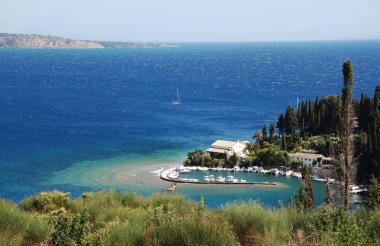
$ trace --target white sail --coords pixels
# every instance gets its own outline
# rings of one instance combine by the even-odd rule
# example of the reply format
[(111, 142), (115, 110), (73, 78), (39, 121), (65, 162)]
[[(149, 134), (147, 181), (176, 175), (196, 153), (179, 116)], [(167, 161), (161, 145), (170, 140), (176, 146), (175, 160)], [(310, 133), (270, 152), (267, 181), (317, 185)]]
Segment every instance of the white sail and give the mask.
[(181, 103), (181, 101), (179, 91), (177, 87), (177, 96), (176, 100), (172, 100), (172, 104), (175, 105), (180, 105)]

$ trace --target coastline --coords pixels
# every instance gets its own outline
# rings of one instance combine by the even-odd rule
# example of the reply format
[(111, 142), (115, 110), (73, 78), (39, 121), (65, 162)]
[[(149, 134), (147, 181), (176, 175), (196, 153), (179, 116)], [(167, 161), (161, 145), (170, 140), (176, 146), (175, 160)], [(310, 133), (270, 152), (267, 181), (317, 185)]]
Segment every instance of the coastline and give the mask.
[(250, 185), (254, 185), (273, 186), (277, 186), (277, 183), (273, 182), (216, 182), (196, 181), (192, 181), (180, 179), (172, 179), (168, 177), (171, 172), (175, 171), (176, 168), (168, 168), (170, 169), (163, 170), (160, 175), (160, 179), (170, 182), (181, 183), (188, 184), (215, 185), (232, 185), (236, 186), (241, 185), (241, 186)]

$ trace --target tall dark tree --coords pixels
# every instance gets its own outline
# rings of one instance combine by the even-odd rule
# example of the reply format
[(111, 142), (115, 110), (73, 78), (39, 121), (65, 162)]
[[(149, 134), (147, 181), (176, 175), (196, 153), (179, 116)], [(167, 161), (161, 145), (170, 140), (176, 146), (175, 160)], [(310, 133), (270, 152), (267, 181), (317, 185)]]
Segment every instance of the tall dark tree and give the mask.
[(341, 112), (340, 131), (339, 135), (341, 144), (340, 159), (340, 165), (343, 176), (344, 184), (344, 208), (348, 211), (349, 201), (349, 183), (352, 176), (349, 170), (354, 170), (353, 166), (354, 142), (354, 134), (353, 136), (354, 125), (353, 121), (354, 115), (353, 104), (352, 100), (353, 76), (353, 67), (351, 61), (348, 60), (343, 62), (343, 77), (344, 77), (342, 93), (342, 105)]
[(256, 141), (256, 145), (261, 146), (262, 140), (263, 139), (262, 136), (261, 132), (258, 130), (255, 132), (254, 138)]
[(291, 105), (289, 105), (286, 111), (285, 116), (285, 126), (284, 126), (286, 134), (294, 136), (296, 134), (296, 130), (298, 125), (297, 115), (294, 109)]
[(267, 141), (268, 140), (267, 125), (264, 123), (262, 131), (262, 139), (263, 141)]
[(370, 185), (368, 190), (368, 194), (365, 200), (365, 204), (370, 208), (375, 208), (380, 206), (380, 185), (377, 179), (372, 174), (370, 181)]
[(309, 211), (313, 209), (314, 207), (314, 198), (310, 174), (310, 168), (307, 166), (305, 166), (302, 171), (302, 178), (304, 179), (304, 183), (300, 186), (298, 196), (296, 196), (296, 205), (298, 209), (305, 211)]
[(273, 122), (270, 123), (269, 134), (269, 142), (272, 143), (274, 142), (275, 131), (275, 127)]
[(283, 114), (284, 113), (281, 113), (278, 119), (277, 123), (277, 127), (278, 129), (280, 134), (282, 135), (284, 132), (285, 122), (285, 118)]
[(281, 149), (287, 151), (287, 144), (286, 139), (284, 134), (282, 134), (281, 143)]

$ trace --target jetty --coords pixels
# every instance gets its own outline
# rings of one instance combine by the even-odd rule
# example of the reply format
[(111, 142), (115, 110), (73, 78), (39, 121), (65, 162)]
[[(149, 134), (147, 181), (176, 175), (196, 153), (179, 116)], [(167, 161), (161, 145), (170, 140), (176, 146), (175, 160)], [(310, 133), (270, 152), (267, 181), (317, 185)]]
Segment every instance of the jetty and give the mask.
[(210, 182), (194, 179), (183, 179), (181, 178), (177, 175), (170, 175), (177, 172), (175, 167), (164, 170), (164, 171), (161, 172), (160, 177), (163, 180), (170, 182), (180, 183), (191, 184), (215, 185), (259, 185), (270, 186), (274, 186), (278, 185), (274, 182), (246, 182), (248, 181), (242, 182), (229, 182), (223, 181), (225, 182), (212, 181), (208, 181)]

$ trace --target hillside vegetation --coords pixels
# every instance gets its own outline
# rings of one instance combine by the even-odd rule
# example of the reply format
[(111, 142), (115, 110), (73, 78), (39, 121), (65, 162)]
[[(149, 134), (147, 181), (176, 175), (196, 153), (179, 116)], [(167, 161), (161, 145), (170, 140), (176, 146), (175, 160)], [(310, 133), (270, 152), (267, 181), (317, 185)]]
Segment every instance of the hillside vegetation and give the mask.
[(380, 209), (369, 210), (362, 208), (351, 214), (339, 209), (323, 207), (311, 212), (303, 212), (294, 208), (282, 208), (275, 210), (265, 208), (254, 202), (228, 205), (215, 210), (209, 210), (204, 207), (203, 199), (198, 202), (189, 201), (179, 195), (158, 193), (146, 198), (133, 193), (118, 193), (114, 191), (106, 191), (94, 193), (86, 193), (76, 199), (71, 199), (70, 194), (56, 191), (40, 193), (24, 199), (19, 205), (5, 200), (0, 200), (0, 245), (185, 245), (375, 245), (380, 243)]

